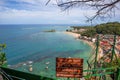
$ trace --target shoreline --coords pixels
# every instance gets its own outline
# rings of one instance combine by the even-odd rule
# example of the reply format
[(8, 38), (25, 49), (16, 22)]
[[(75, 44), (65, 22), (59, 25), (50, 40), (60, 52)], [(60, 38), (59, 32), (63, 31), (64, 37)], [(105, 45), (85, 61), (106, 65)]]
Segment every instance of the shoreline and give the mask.
[[(96, 46), (95, 45), (93, 42), (81, 39), (79, 39), (80, 35), (81, 34), (70, 32), (63, 32), (70, 35), (82, 41), (90, 46), (91, 46), (92, 49), (95, 49)], [(103, 55), (103, 51), (101, 47), (99, 46), (98, 56), (97, 60), (99, 60)]]
[(95, 47), (94, 43), (86, 40), (80, 39), (79, 39), (80, 35), (81, 34), (70, 32), (63, 32), (67, 34), (68, 34), (82, 41), (92, 47), (93, 50)]
[(76, 33), (70, 32), (64, 32), (64, 33), (72, 36), (76, 38), (77, 38), (81, 35)]

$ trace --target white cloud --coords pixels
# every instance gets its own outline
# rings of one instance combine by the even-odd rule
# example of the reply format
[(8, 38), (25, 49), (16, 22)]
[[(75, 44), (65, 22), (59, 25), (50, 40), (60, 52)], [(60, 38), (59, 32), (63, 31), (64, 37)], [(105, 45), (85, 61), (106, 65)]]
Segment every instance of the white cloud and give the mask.
[(25, 3), (35, 4), (39, 4), (37, 3), (41, 1), (39, 0), (12, 0), (20, 3), (26, 2)]
[[(46, 4), (48, 0), (13, 0), (20, 3), (27, 3), (37, 5), (44, 4), (45, 5)], [(50, 3), (51, 4), (55, 4), (56, 2), (56, 0), (51, 0)]]
[[(86, 18), (84, 17), (87, 16), (91, 16), (95, 14), (95, 10), (87, 10), (76, 8), (72, 9), (67, 12), (67, 11), (62, 12), (60, 9), (50, 5), (46, 6), (44, 4), (44, 6), (40, 8), (43, 10), (33, 10), (35, 11), (29, 10), (25, 10), (23, 9), (19, 10), (5, 7), (1, 6), (0, 5), (0, 9), (4, 9), (4, 11), (1, 11), (0, 14), (0, 23), (24, 23), (22, 24), (27, 23), (36, 24), (36, 23), (40, 24), (44, 23), (43, 24), (47, 23), (45, 24), (53, 23), (53, 24), (57, 23), (70, 24), (68, 23), (73, 24), (78, 24), (85, 23)], [(36, 4), (36, 2), (34, 2), (35, 0), (30, 0), (30, 3), (32, 3)], [(29, 2), (29, 0), (26, 0), (26, 2)], [(38, 1), (39, 1), (41, 0), (36, 0)], [(23, 1), (25, 0), (21, 0)]]
[(82, 10), (78, 8), (76, 9), (72, 9), (68, 11), (64, 12), (61, 12), (61, 15), (66, 15), (70, 17), (78, 18), (82, 18), (86, 16), (90, 16), (89, 17), (94, 15), (95, 14), (95, 10), (89, 10), (85, 11), (87, 10)]
[[(72, 20), (76, 19), (78, 17), (78, 19), (81, 15), (78, 16), (78, 14), (80, 13), (71, 13), (73, 14), (69, 13), (71, 15), (67, 15), (67, 14), (63, 12), (59, 12), (61, 11), (57, 9), (58, 10), (50, 11), (35, 11), (21, 10), (11, 9), (5, 8), (8, 10), (4, 12), (0, 12), (0, 16), (1, 20), (6, 20), (4, 19), (9, 20), (11, 19), (13, 22), (13, 24), (15, 20), (20, 21), (24, 21), (28, 20), (29, 21), (33, 21), (34, 18), (36, 21), (42, 22), (40, 23), (45, 22), (46, 22), (46, 21), (50, 23), (53, 23), (51, 22), (56, 23), (54, 22), (58, 23), (61, 23), (68, 22), (66, 23), (73, 22)], [(34, 20), (33, 24), (35, 22)]]
[[(13, 24), (14, 22), (14, 21), (18, 21), (19, 23), (23, 23), (23, 21), (26, 22), (26, 21), (28, 22), (37, 23), (35, 22), (42, 23), (72, 23), (70, 24), (79, 23), (84, 23), (85, 19), (84, 15), (82, 14), (87, 12), (85, 10), (73, 9), (68, 12), (69, 13), (65, 12), (62, 12), (58, 9), (56, 9), (51, 11), (47, 10), (49, 11), (44, 10), (46, 11), (34, 11), (22, 10), (18, 10), (14, 9), (6, 8), (8, 10), (4, 12), (0, 12), (0, 18), (5, 21), (5, 19), (8, 20), (12, 20), (12, 21), (8, 21), (8, 22), (12, 22), (13, 21)], [(88, 12), (90, 13), (89, 14), (91, 15), (94, 11), (92, 10)]]

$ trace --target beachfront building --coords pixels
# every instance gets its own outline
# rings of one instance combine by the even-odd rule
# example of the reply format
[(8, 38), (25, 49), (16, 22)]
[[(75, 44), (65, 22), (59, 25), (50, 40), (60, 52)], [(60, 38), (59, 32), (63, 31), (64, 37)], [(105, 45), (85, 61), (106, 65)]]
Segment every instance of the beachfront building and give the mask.
[[(103, 52), (103, 54), (110, 53), (111, 53), (114, 41), (114, 35), (102, 35), (100, 39), (100, 47), (102, 48)], [(120, 57), (120, 37), (118, 35), (116, 38), (115, 51), (116, 55)]]
[(96, 42), (96, 38), (93, 38), (91, 39), (94, 44)]
[(86, 28), (78, 27), (70, 27), (73, 29), (70, 31), (75, 32), (83, 32), (87, 30)]

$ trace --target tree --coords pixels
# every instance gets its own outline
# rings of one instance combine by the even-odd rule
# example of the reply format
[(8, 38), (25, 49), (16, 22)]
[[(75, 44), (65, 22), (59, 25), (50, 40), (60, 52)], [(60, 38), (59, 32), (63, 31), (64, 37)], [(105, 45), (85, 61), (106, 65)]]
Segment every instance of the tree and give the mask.
[(107, 23), (101, 24), (95, 26), (96, 32), (99, 34), (109, 34), (116, 35), (114, 34), (119, 35), (120, 35), (120, 23), (116, 22), (111, 22)]
[(91, 28), (81, 33), (81, 36), (94, 37), (95, 37), (95, 36), (97, 33), (95, 29), (93, 28)]
[(7, 48), (6, 47), (6, 44), (0, 44), (0, 65), (6, 64), (5, 63), (6, 59), (6, 55), (3, 51), (3, 49)]
[(5, 53), (1, 52), (3, 53), (0, 53), (0, 65), (3, 65), (4, 64), (6, 60), (6, 56)]
[[(56, 0), (58, 6), (62, 8), (64, 10), (66, 10), (73, 7), (78, 6), (76, 7), (80, 7), (87, 8), (85, 7), (90, 8), (92, 8), (96, 10), (96, 14), (93, 16), (89, 18), (90, 17), (86, 17), (88, 18), (88, 21), (92, 21), (94, 19), (98, 17), (102, 17), (109, 16), (110, 17), (115, 14), (115, 10), (118, 10), (120, 6), (119, 7), (120, 1), (120, 0)], [(47, 4), (52, 0), (47, 0), (49, 1), (45, 4)]]

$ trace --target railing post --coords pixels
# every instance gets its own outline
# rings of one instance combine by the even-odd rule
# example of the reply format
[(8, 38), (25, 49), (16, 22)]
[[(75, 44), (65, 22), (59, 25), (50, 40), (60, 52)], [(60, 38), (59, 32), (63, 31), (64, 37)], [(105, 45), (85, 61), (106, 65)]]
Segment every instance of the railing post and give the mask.
[(99, 35), (97, 35), (97, 38), (96, 47), (95, 60), (94, 65), (94, 69), (96, 69), (97, 65), (97, 59), (99, 47)]
[[(98, 59), (97, 55), (98, 56), (99, 44), (99, 35), (97, 35), (96, 48), (95, 58), (94, 67), (93, 69), (96, 69), (97, 67), (97, 57)], [(91, 72), (94, 74), (96, 74), (96, 71)], [(92, 77), (95, 79), (96, 79), (96, 77)]]
[(116, 79), (114, 80), (120, 80), (120, 68), (118, 68), (117, 71), (116, 75)]
[(114, 39), (112, 51), (111, 62), (112, 62), (115, 52), (115, 48), (116, 40), (116, 35), (114, 35)]

